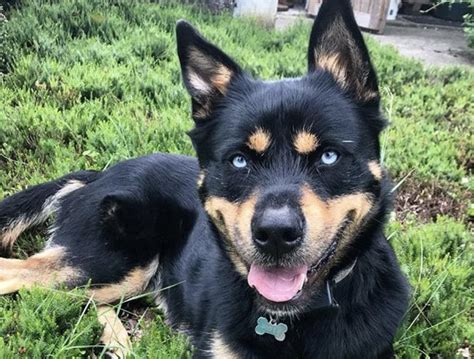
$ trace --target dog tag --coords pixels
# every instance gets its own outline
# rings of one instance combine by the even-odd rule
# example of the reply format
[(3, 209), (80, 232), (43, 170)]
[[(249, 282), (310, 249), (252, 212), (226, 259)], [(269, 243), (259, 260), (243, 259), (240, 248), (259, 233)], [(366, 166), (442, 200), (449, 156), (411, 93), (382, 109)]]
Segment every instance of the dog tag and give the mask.
[(264, 317), (259, 317), (257, 321), (257, 325), (255, 329), (256, 334), (260, 335), (269, 334), (273, 336), (278, 341), (284, 341), (286, 336), (285, 334), (288, 329), (287, 325), (283, 323), (271, 323)]

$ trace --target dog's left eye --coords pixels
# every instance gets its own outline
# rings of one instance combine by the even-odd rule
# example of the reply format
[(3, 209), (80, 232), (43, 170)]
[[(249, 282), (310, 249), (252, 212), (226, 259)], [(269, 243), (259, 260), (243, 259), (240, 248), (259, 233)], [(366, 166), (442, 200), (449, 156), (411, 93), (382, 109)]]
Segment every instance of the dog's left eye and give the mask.
[(236, 156), (232, 157), (231, 162), (234, 167), (241, 169), (241, 168), (245, 168), (247, 165), (247, 161), (245, 157), (241, 155), (234, 155)]
[(332, 150), (328, 150), (323, 153), (321, 157), (321, 163), (325, 165), (332, 165), (336, 163), (339, 158), (339, 154), (336, 151)]

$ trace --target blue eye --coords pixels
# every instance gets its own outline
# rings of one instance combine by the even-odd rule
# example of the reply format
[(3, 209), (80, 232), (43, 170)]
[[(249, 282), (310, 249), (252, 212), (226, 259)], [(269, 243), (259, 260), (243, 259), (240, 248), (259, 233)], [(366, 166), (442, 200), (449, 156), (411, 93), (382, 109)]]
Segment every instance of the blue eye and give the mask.
[(332, 150), (330, 150), (324, 152), (321, 157), (321, 162), (326, 165), (333, 165), (338, 160), (339, 156), (340, 155), (336, 152)]
[(245, 168), (247, 165), (247, 161), (244, 156), (240, 155), (235, 155), (232, 159), (231, 161), (233, 166), (240, 169), (243, 168)]

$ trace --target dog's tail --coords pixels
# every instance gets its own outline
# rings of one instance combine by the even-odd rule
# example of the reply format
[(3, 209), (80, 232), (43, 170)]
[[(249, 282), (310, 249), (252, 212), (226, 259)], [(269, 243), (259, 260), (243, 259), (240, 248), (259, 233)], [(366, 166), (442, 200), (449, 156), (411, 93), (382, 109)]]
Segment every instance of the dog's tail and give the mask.
[(100, 173), (96, 171), (77, 171), (53, 181), (33, 186), (25, 190), (6, 198), (0, 202), (0, 249), (10, 249), (22, 232), (33, 226), (44, 223), (58, 208), (58, 203), (63, 197), (97, 179)]

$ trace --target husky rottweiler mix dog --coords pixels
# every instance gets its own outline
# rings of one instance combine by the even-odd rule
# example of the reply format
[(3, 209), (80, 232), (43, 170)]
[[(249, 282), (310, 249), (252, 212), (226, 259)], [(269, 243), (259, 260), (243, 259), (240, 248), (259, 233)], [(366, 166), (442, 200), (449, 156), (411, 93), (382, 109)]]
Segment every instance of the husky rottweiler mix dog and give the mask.
[(379, 135), (385, 124), (379, 111), (380, 99), (376, 76), (361, 34), (355, 22), (349, 0), (325, 0), (311, 33), (308, 54), (308, 73), (301, 78), (267, 81), (255, 80), (227, 55), (206, 40), (188, 23), (179, 20), (176, 28), (179, 55), (184, 83), (191, 96), (195, 128), (189, 133), (199, 158), (158, 154), (122, 162), (103, 172), (80, 171), (48, 183), (38, 185), (5, 199), (0, 205), (1, 243), (9, 248), (25, 229), (45, 221), (51, 214), (55, 217), (45, 249), (25, 260), (0, 258), (0, 295), (33, 285), (62, 284), (71, 287), (92, 283), (89, 291), (99, 303), (105, 304), (153, 290), (171, 326), (187, 332), (195, 349), (195, 358), (382, 358), (393, 356), (392, 341), (407, 307), (408, 287), (391, 247), (383, 233), (386, 216), (391, 207), (391, 183), (380, 164)]

